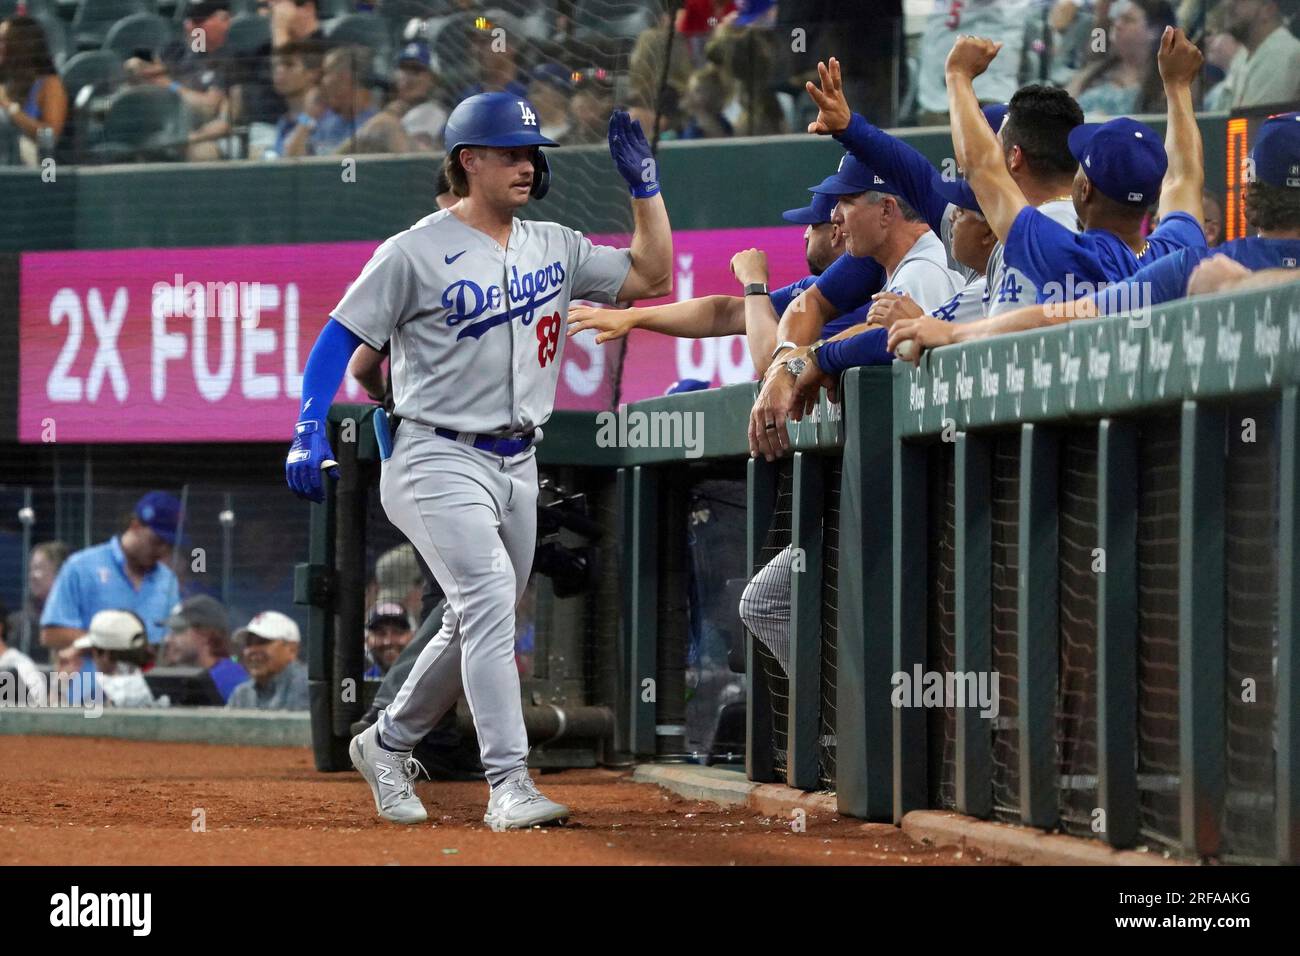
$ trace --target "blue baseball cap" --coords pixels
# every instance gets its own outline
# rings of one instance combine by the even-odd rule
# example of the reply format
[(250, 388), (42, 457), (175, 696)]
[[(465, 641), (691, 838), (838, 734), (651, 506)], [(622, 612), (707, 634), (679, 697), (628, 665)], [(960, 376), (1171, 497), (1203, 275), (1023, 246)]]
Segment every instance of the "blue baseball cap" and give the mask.
[(1300, 112), (1290, 112), (1271, 116), (1260, 126), (1251, 155), (1254, 165), (1256, 179), (1269, 185), (1289, 189), (1300, 189)]
[(968, 181), (962, 177), (951, 181), (941, 178), (934, 190), (946, 201), (962, 209), (982, 212), (975, 194)]
[(1147, 206), (1157, 199), (1168, 164), (1168, 157), (1158, 134), (1147, 126), (1125, 116), (1102, 123), (1084, 123), (1074, 128), (1068, 135), (1068, 146), (1075, 159), (1081, 164), (1084, 173), (1103, 195), (1126, 205)]
[(1008, 104), (995, 104), (982, 107), (982, 112), (990, 126), (995, 133), (1000, 131), (1001, 127), (1009, 109)]
[(801, 208), (787, 210), (782, 213), (782, 218), (791, 223), (805, 225), (817, 225), (830, 223), (832, 214), (836, 201), (832, 196), (815, 192), (809, 205)]
[(176, 541), (181, 509), (180, 502), (173, 494), (160, 491), (151, 491), (140, 498), (134, 509), (134, 516), (166, 543), (174, 545)]
[(738, 26), (746, 26), (764, 17), (775, 4), (775, 0), (737, 0), (737, 8), (739, 12), (734, 23)]
[(404, 63), (412, 62), (417, 63), (426, 69), (432, 70), (432, 57), (428, 45), (419, 41), (412, 41), (405, 44), (398, 55), (397, 62), (399, 66)]
[(886, 183), (884, 179), (850, 153), (845, 153), (840, 162), (837, 172), (812, 188), (811, 192), (832, 196), (852, 195), (870, 191), (897, 194), (897, 190)]
[(671, 395), (701, 390), (706, 390), (710, 388), (710, 383), (702, 380), (690, 378), (677, 380), (665, 391), (664, 395)]

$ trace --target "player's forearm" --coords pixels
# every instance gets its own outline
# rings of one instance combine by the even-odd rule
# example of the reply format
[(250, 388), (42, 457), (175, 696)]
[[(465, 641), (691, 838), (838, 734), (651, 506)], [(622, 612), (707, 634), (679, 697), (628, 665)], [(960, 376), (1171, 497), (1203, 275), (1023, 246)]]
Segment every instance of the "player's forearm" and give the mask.
[(1232, 291), (1246, 291), (1262, 289), (1290, 283), (1300, 281), (1300, 270), (1293, 268), (1271, 268), (1256, 271), (1239, 279), (1222, 284), (1215, 292)]
[(957, 343), (1062, 324), (1075, 319), (1090, 318), (1096, 316), (1096, 309), (1091, 297), (1072, 301), (1029, 306), (993, 317), (972, 322), (954, 323), (952, 327), (952, 342)]
[(821, 293), (813, 286), (803, 292), (791, 302), (781, 317), (777, 331), (777, 342), (789, 341), (801, 346), (813, 344), (820, 336), (824, 325), (838, 314)]
[(317, 339), (308, 358), (303, 374), (302, 397), (298, 421), (316, 420), (323, 423), (328, 413), (328, 408), (341, 383), (345, 371), (352, 356), (363, 343), (360, 337), (337, 321), (331, 318)]
[(68, 647), (84, 634), (83, 630), (75, 628), (48, 626), (40, 628), (40, 642), (42, 646), (55, 650), (59, 650)]
[(972, 189), (979, 193), (976, 176), (987, 173), (996, 167), (1004, 167), (1005, 160), (997, 138), (981, 111), (971, 78), (963, 74), (949, 72), (946, 77), (955, 160), (970, 182)]
[(770, 297), (765, 295), (750, 295), (743, 298), (743, 322), (747, 345), (755, 370), (760, 376), (765, 375), (772, 361), (772, 354), (779, 340), (777, 336), (780, 318), (777, 314)]
[(1190, 86), (1182, 82), (1166, 85), (1167, 109), (1166, 149), (1168, 165), (1162, 188), (1162, 198), (1159, 211), (1162, 216), (1172, 211), (1183, 211), (1195, 216), (1199, 223), (1204, 221), (1203, 206), (1204, 171), (1203, 142), (1195, 116)]
[(676, 337), (691, 338), (706, 338), (737, 334), (745, 332), (744, 305), (739, 297), (720, 295), (714, 295), (654, 306), (627, 309), (634, 321), (636, 328)]
[(646, 199), (633, 199), (634, 231), (631, 244), (632, 273), (637, 279), (635, 290), (639, 294), (620, 298), (624, 301), (637, 298), (657, 298), (671, 293), (673, 276), (673, 253), (671, 227), (662, 194), (657, 194)]

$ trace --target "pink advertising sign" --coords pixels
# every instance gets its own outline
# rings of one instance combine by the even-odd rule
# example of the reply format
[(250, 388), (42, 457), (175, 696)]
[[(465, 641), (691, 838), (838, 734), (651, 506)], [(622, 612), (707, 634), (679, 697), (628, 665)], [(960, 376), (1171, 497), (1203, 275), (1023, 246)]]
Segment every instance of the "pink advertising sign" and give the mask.
[[(188, 249), (144, 249), (23, 254), (20, 272), (20, 383), (18, 432), (20, 441), (127, 442), (286, 441), (296, 417), (306, 357), (328, 314), (376, 247), (374, 242)], [(806, 274), (799, 227), (679, 232), (675, 234), (675, 299), (740, 291), (728, 268), (732, 253), (753, 245), (767, 250), (774, 287)], [(753, 377), (743, 339), (690, 341), (637, 332), (630, 337), (622, 380), (622, 402), (657, 395), (679, 378), (701, 378), (720, 385)], [(593, 332), (575, 336), (566, 347), (556, 408), (593, 410), (611, 407), (614, 346), (595, 346)], [(348, 379), (338, 394), (339, 401), (366, 401), (361, 389)], [(594, 241), (625, 245), (628, 237), (592, 237)]]

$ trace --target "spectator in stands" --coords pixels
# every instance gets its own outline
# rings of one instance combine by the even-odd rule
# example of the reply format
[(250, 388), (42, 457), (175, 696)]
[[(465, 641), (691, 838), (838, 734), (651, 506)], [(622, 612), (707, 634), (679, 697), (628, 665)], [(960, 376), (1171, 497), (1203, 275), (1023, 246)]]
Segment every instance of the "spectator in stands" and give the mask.
[(744, 29), (719, 30), (719, 45), (725, 71), (735, 80), (738, 110), (733, 125), (738, 134), (750, 136), (783, 134), (788, 131), (783, 112), (772, 85), (775, 68), (774, 48), (776, 39), (770, 30), (755, 26)]
[(566, 140), (567, 144), (603, 143), (607, 141), (610, 114), (613, 108), (613, 87), (605, 71), (599, 68), (579, 73), (570, 102), (571, 129)]
[(1287, 22), (1300, 8), (1298, 0), (1227, 0), (1227, 29), (1243, 46), (1231, 63), (1225, 83), (1225, 91), (1217, 106), (1227, 109), (1272, 105), (1293, 105), (1300, 97), (1300, 42), (1287, 26)]
[[(668, 45), (669, 13), (661, 13), (658, 25), (642, 32), (635, 43), (628, 62), (628, 74), (631, 98), (654, 104), (664, 81), (664, 55)], [(666, 80), (667, 87), (675, 90), (679, 94), (685, 91), (694, 63), (702, 60), (703, 42), (708, 33), (689, 38), (678, 32), (673, 32), (671, 50)], [(689, 53), (688, 44), (700, 47), (695, 54)]]
[(946, 0), (935, 3), (928, 17), (922, 34), (917, 83), (918, 122), (924, 125), (947, 125), (947, 96), (944, 80), (945, 59), (957, 38), (962, 35), (974, 35), (1003, 43), (1003, 48), (994, 66), (979, 79), (975, 93), (981, 103), (1007, 103), (1020, 85), (1028, 4), (1025, 0)]
[(31, 658), (7, 643), (8, 636), (4, 623), (8, 618), (5, 607), (0, 603), (0, 672), (8, 671), (15, 675), (19, 685), (9, 689), (0, 684), (0, 700), (13, 693), (20, 705), (44, 706), (46, 702), (46, 680)]
[(395, 602), (401, 605), (412, 619), (422, 620), (421, 605), (421, 591), (424, 585), (424, 579), (415, 548), (407, 541), (384, 552), (375, 563), (376, 592), (373, 603)]
[(472, 55), (478, 67), (478, 81), (460, 92), (456, 99), (457, 103), (471, 96), (486, 92), (507, 92), (522, 99), (527, 97), (528, 76), (522, 72), (517, 59), (517, 44), (496, 33), (498, 25), (481, 16), (475, 16), (471, 35)]
[(264, 158), (274, 158), (286, 155), (287, 142), (305, 115), (308, 95), (320, 82), (326, 47), (319, 41), (310, 38), (299, 41), (291, 41), (276, 50), (272, 56), (274, 91), (285, 106), (285, 112), (276, 120), (274, 145)]
[(28, 16), (14, 16), (0, 22), (0, 126), (9, 126), (17, 135), (19, 161), (26, 166), (38, 166), (43, 148), (52, 151), (63, 134), (68, 112), (67, 94), (53, 63), (43, 31), (38, 21)]
[(735, 131), (723, 112), (733, 95), (731, 78), (716, 64), (709, 64), (693, 73), (688, 84), (683, 106), (687, 119), (679, 134), (681, 139), (717, 138), (733, 136)]
[(154, 704), (154, 697), (145, 680), (142, 669), (153, 658), (144, 621), (134, 612), (126, 610), (103, 610), (95, 614), (86, 633), (74, 642), (73, 648), (88, 653), (95, 667), (95, 677), (100, 696), (106, 705), (125, 707), (146, 707)]
[[(705, 45), (719, 25), (732, 16), (737, 8), (736, 3), (731, 0), (686, 0), (676, 15), (676, 33), (686, 40), (692, 62), (696, 65), (702, 65)], [(665, 39), (661, 32), (658, 37), (661, 56)]]
[[(301, 102), (292, 107), (276, 84), (274, 54), (288, 48), (306, 56), (314, 64), (308, 68), (316, 72), (319, 83), (320, 62), (329, 46), (320, 23), (315, 0), (271, 0), (270, 5), (259, 8), (259, 13), (270, 18), (271, 39), (252, 52), (239, 58), (232, 71), (232, 113), (236, 122), (249, 124), (250, 154), (259, 155), (259, 139), (266, 134), (263, 127), (277, 124), (285, 116), (296, 117), (303, 111)], [(284, 155), (278, 148), (282, 143), (277, 139), (277, 155)]]
[(1228, 72), (1234, 59), (1243, 48), (1241, 43), (1230, 33), (1225, 30), (1212, 33), (1205, 42), (1205, 84), (1207, 88), (1203, 98), (1203, 108), (1207, 110), (1227, 109), (1230, 98), (1230, 92), (1226, 81)]
[(312, 39), (324, 42), (325, 38), (316, 0), (270, 0), (269, 8), (271, 36), (270, 48), (264, 48), (268, 54), (274, 49), (289, 43)]
[(228, 700), (235, 687), (249, 679), (247, 671), (233, 658), (228, 615), (221, 603), (208, 595), (194, 595), (175, 607), (165, 622), (168, 632), (163, 642), (161, 660), (167, 666), (201, 667), (209, 672), (223, 701)]
[(169, 67), (170, 77), (165, 73), (154, 81), (160, 85), (168, 85), (179, 94), (191, 118), (190, 147), (187, 156), (192, 161), (228, 158), (232, 155), (229, 142), (218, 142), (230, 133), (230, 106), (228, 93), (236, 63), (225, 45), (230, 23), (229, 0), (190, 0), (186, 13), (183, 52)]
[(96, 613), (105, 609), (130, 610), (145, 622), (150, 643), (160, 643), (164, 635), (163, 621), (180, 598), (177, 579), (169, 566), (180, 520), (180, 501), (174, 496), (164, 491), (151, 491), (140, 498), (124, 531), (107, 542), (73, 553), (61, 567), (41, 613), (41, 644), (54, 650), (70, 646), (87, 631)]
[(235, 641), (242, 646), (242, 661), (251, 679), (237, 686), (225, 703), (231, 708), (270, 710), (305, 710), (309, 708), (306, 667), (298, 658), (301, 641), (298, 626), (287, 616), (275, 611), (264, 611), (255, 616), (245, 627), (236, 632)]
[(1085, 113), (1113, 116), (1164, 111), (1165, 106), (1162, 83), (1157, 66), (1157, 52), (1164, 29), (1176, 23), (1174, 11), (1166, 0), (1122, 0), (1115, 8), (1115, 18), (1111, 27), (1105, 57), (1080, 70), (1066, 87)]
[(366, 651), (371, 663), (364, 676), (368, 678), (382, 678), (391, 668), (413, 637), (411, 620), (401, 605), (389, 601), (373, 605), (367, 614), (365, 639)]
[(26, 605), (8, 616), (6, 634), (10, 644), (39, 664), (49, 663), (49, 649), (40, 642), (40, 617), (57, 574), (71, 551), (64, 542), (55, 540), (36, 544), (29, 555)]
[(370, 88), (372, 53), (364, 47), (335, 47), (325, 55), (321, 84), (307, 94), (305, 110), (286, 142), (285, 155), (291, 156), (386, 152), (406, 152), (409, 144), (398, 119), (390, 114), (380, 115)]
[(442, 149), (442, 133), (449, 113), (434, 97), (438, 81), (432, 69), (432, 57), (427, 44), (414, 40), (404, 46), (398, 56), (393, 78), (396, 95), (383, 111), (398, 118), (412, 150), (422, 152), (434, 152)]
[[(570, 130), (569, 99), (573, 91), (573, 84), (569, 71), (557, 63), (542, 63), (532, 70), (528, 99), (537, 110), (540, 135), (561, 143), (566, 141)], [(651, 127), (642, 126), (648, 133)]]
[[(54, 671), (57, 677), (59, 691), (67, 690), (61, 703), (75, 706), (81, 702), (81, 681), (93, 680), (94, 670), (85, 651), (70, 645), (56, 652)], [(55, 692), (55, 688), (51, 686), (51, 692)]]

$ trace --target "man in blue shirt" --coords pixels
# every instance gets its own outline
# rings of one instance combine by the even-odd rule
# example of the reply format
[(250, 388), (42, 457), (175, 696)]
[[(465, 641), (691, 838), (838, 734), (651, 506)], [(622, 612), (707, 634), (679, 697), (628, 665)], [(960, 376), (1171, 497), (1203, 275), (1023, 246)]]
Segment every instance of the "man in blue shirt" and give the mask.
[(127, 529), (105, 543), (76, 552), (61, 566), (41, 615), (41, 644), (56, 650), (70, 646), (88, 630), (92, 618), (100, 610), (130, 610), (145, 622), (151, 645), (162, 641), (165, 631), (163, 622), (180, 599), (177, 579), (169, 566), (180, 520), (180, 503), (176, 497), (163, 491), (150, 491), (138, 501)]
[[(999, 145), (981, 112), (971, 83), (995, 58), (1001, 44), (975, 37), (960, 37), (948, 57), (947, 78), (957, 162), (964, 170), (990, 226), (1004, 244), (1006, 262), (1024, 272), (1038, 288), (1038, 301), (1063, 301), (1078, 284), (1120, 281), (1148, 262), (1184, 247), (1205, 248), (1202, 226), (1204, 174), (1201, 139), (1192, 108), (1191, 87), (1202, 62), (1201, 54), (1180, 30), (1170, 27), (1163, 34), (1157, 59), (1168, 102), (1167, 147), (1151, 129), (1128, 118), (1078, 126), (1069, 134), (1069, 148), (1081, 165), (1073, 183), (1073, 202), (1085, 231), (1077, 235), (1030, 205), (1008, 172)], [(1159, 194), (1159, 226), (1144, 240), (1141, 234), (1142, 218)]]
[[(1216, 248), (1185, 248), (1163, 257), (1142, 268), (1128, 278), (1073, 301), (1032, 306), (1002, 316), (959, 326), (924, 318), (897, 322), (890, 330), (891, 349), (910, 339), (918, 346), (908, 358), (917, 362), (923, 349), (1056, 324), (1078, 318), (1121, 314), (1182, 298), (1197, 291), (1221, 291), (1240, 286), (1242, 270), (1296, 270), (1300, 261), (1300, 111), (1272, 116), (1260, 127), (1251, 156), (1254, 176), (1244, 190), (1247, 224), (1259, 234), (1225, 243)], [(1222, 260), (1239, 264), (1231, 278), (1205, 284), (1201, 290), (1191, 288), (1193, 275), (1202, 261), (1215, 262)]]

